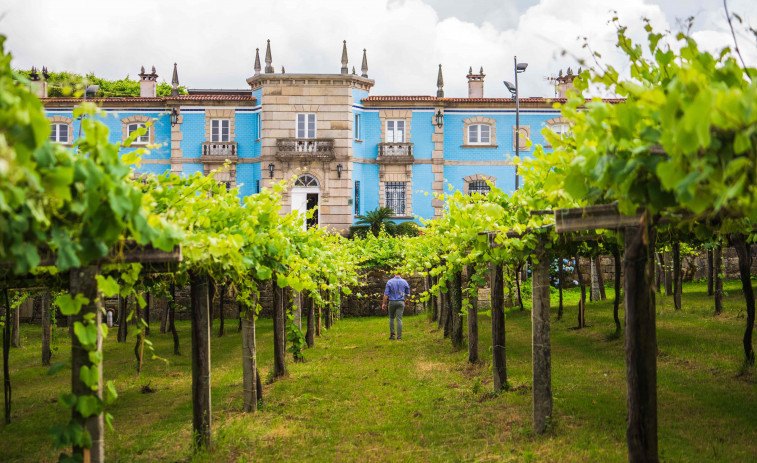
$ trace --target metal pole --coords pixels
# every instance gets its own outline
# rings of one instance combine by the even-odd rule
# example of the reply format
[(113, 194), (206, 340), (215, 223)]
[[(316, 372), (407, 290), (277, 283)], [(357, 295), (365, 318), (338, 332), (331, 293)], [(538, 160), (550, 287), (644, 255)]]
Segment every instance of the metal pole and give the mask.
[[(518, 80), (517, 73), (518, 75), (517, 64), (517, 56), (515, 56), (514, 59), (515, 86), (516, 117), (515, 151), (516, 156), (519, 160), (519, 101), (518, 84)], [(515, 190), (519, 189), (518, 165), (516, 163), (515, 170)]]

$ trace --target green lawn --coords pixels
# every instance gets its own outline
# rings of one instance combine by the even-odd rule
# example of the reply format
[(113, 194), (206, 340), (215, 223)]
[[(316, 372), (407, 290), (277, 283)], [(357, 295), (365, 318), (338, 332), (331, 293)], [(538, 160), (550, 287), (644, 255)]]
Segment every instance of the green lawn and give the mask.
[[(288, 364), (290, 377), (265, 386), (265, 404), (257, 414), (242, 414), (241, 342), (233, 320), (231, 334), (212, 338), (212, 361), (214, 454), (194, 457), (199, 461), (627, 461), (625, 439), (625, 368), (622, 339), (608, 340), (613, 330), (611, 287), (606, 301), (587, 305), (587, 329), (574, 331), (576, 291), (566, 293), (565, 319), (558, 321), (553, 306), (552, 351), (554, 418), (549, 434), (535, 437), (531, 432), (530, 349), (530, 312), (510, 311), (507, 317), (507, 362), (511, 391), (492, 396), (489, 366), (490, 320), (486, 313), (480, 313), (481, 364), (467, 365), (467, 352), (453, 349), (424, 315), (405, 318), (404, 341), (387, 341), (386, 318), (346, 319), (322, 334), (302, 364)], [(713, 302), (702, 282), (685, 285), (682, 312), (672, 310), (672, 298), (660, 297), (658, 312), (659, 447), (662, 461), (755, 461), (757, 457), (757, 387), (753, 370), (740, 375), (744, 310), (739, 283), (728, 281), (724, 315), (712, 316)], [(107, 461), (191, 461), (191, 427), (189, 323), (178, 323), (183, 356), (173, 357), (171, 335), (151, 335), (157, 353), (169, 361), (148, 361), (140, 378), (136, 374), (132, 337), (127, 345), (116, 343), (115, 333), (105, 342), (105, 377), (115, 381), (120, 397), (109, 410), (115, 417), (115, 432), (106, 432)], [(57, 460), (47, 429), (54, 423), (67, 420), (68, 413), (55, 402), (57, 394), (68, 389), (70, 370), (51, 377), (40, 364), (38, 326), (23, 326), (24, 348), (11, 350), (11, 373), (14, 387), (13, 424), (0, 426), (0, 462)], [(259, 358), (264, 379), (272, 366), (272, 336), (270, 319), (258, 323)], [(56, 362), (69, 356), (65, 328), (57, 332)], [(146, 384), (156, 392), (142, 394)]]

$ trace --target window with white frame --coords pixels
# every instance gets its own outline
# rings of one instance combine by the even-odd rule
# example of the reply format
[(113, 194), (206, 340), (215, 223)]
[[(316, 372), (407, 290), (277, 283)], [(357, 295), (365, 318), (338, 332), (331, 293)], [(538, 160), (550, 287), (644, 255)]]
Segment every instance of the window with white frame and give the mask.
[(361, 140), (361, 131), (360, 133), (361, 125), (361, 119), (360, 114), (355, 114), (354, 117), (354, 123), (353, 127), (354, 137), (355, 140)]
[(50, 137), (51, 141), (63, 144), (69, 144), (69, 125), (61, 123), (55, 123), (50, 125), (52, 130)]
[(491, 127), (486, 124), (476, 124), (468, 126), (468, 144), (475, 145), (475, 144), (486, 145), (491, 145)]
[(230, 119), (211, 119), (211, 129), (210, 133), (211, 137), (210, 142), (230, 142)]
[[(127, 125), (127, 136), (131, 137), (133, 133), (142, 128), (146, 128), (146, 124), (142, 123), (132, 123)], [(149, 134), (150, 128), (148, 127), (145, 133), (135, 138), (133, 144), (149, 144)]]
[(469, 195), (473, 195), (475, 193), (486, 195), (490, 192), (490, 187), (486, 180), (474, 180), (469, 182), (468, 187), (468, 191)]
[(390, 143), (405, 143), (405, 120), (386, 120), (386, 138), (385, 142)]
[(567, 123), (557, 123), (559, 124), (554, 124), (550, 125), (550, 129), (556, 134), (562, 137), (567, 136), (570, 132), (570, 125)]
[(298, 113), (297, 116), (297, 138), (316, 138), (316, 114), (312, 113)]
[(391, 208), (395, 216), (404, 216), (406, 208), (406, 182), (385, 182), (385, 206)]

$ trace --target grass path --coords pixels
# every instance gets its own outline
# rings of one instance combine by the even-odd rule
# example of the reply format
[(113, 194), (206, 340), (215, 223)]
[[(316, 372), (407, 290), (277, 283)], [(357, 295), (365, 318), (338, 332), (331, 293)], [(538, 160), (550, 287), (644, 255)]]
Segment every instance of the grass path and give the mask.
[[(141, 378), (136, 376), (132, 345), (118, 344), (112, 335), (105, 344), (106, 378), (115, 380), (120, 396), (110, 410), (116, 419), (116, 431), (106, 433), (107, 461), (339, 461), (626, 461), (625, 432), (625, 369), (622, 340), (608, 340), (613, 327), (610, 300), (587, 305), (588, 328), (580, 331), (571, 329), (575, 322), (575, 294), (567, 293), (565, 318), (558, 322), (552, 315), (554, 418), (549, 436), (534, 437), (530, 431), (530, 312), (510, 311), (507, 316), (507, 361), (511, 391), (492, 396), (489, 363), (490, 325), (487, 313), (480, 313), (480, 364), (467, 365), (467, 352), (453, 349), (424, 315), (406, 317), (403, 341), (389, 341), (386, 318), (343, 319), (316, 340), (316, 347), (307, 351), (305, 364), (288, 363), (289, 377), (264, 386), (266, 402), (257, 414), (241, 414), (241, 343), (232, 320), (228, 336), (212, 338), (212, 386), (214, 453), (191, 456), (191, 425), (189, 327), (185, 321), (178, 325), (183, 356), (173, 357), (170, 335), (152, 334), (156, 352), (170, 362), (148, 361)], [(737, 283), (727, 282), (726, 314), (714, 318), (701, 284), (686, 285), (683, 311), (672, 311), (670, 298), (662, 297), (658, 311), (660, 448), (662, 461), (755, 461), (757, 454), (757, 388), (753, 372), (739, 376), (743, 311)], [(24, 348), (11, 351), (14, 404), (13, 424), (0, 427), (0, 461), (56, 461), (47, 431), (52, 423), (67, 420), (64, 409), (52, 402), (70, 381), (66, 370), (50, 378), (39, 364), (38, 326), (23, 326)], [(264, 378), (272, 364), (272, 337), (270, 320), (258, 322), (259, 358)], [(69, 357), (64, 328), (58, 331), (56, 361)], [(141, 393), (148, 384), (155, 393)]]

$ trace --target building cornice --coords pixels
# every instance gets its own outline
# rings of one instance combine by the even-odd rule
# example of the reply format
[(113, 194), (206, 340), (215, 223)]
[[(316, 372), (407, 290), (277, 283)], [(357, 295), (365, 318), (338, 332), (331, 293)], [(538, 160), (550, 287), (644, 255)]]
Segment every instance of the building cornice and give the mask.
[(328, 74), (260, 74), (248, 78), (247, 81), (253, 91), (267, 84), (280, 85), (317, 86), (348, 86), (362, 90), (369, 91), (375, 84), (374, 80), (354, 75)]
[[(510, 109), (515, 110), (515, 101), (511, 98), (439, 98), (431, 96), (370, 96), (361, 100), (363, 106), (372, 108), (393, 107), (400, 105), (404, 107), (432, 107), (455, 109)], [(568, 99), (559, 98), (528, 97), (530, 98), (520, 98), (520, 107), (524, 109), (553, 109), (555, 103), (564, 104)], [(613, 104), (624, 102), (624, 99), (603, 99), (602, 101)]]
[[(162, 108), (176, 106), (251, 106), (255, 106), (257, 99), (249, 95), (181, 95), (179, 96), (157, 97), (133, 97), (87, 98), (87, 101), (102, 107), (114, 108)], [(83, 98), (68, 98), (64, 97), (58, 98), (40, 98), (45, 108), (71, 108), (79, 105), (83, 102)]]

